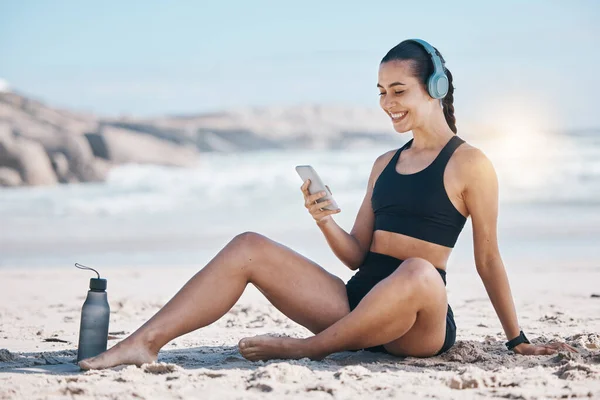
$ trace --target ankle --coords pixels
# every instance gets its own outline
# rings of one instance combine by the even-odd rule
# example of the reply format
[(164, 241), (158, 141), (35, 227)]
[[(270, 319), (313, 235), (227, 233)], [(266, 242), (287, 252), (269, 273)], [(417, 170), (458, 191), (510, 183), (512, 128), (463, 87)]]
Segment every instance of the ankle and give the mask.
[(149, 352), (153, 354), (158, 354), (159, 350), (163, 347), (165, 343), (162, 343), (159, 333), (153, 330), (149, 330), (144, 332), (140, 332), (136, 334), (131, 336), (130, 338), (134, 344), (141, 347), (145, 349)]
[(307, 357), (312, 360), (321, 360), (326, 357), (328, 353), (319, 347), (319, 343), (316, 341), (314, 336), (308, 338), (302, 339), (298, 346), (299, 352), (303, 357)]

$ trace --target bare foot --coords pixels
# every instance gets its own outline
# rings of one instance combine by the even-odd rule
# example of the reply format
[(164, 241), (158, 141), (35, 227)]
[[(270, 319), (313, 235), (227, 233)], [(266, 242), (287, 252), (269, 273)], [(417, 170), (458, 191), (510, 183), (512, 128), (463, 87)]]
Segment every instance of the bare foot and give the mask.
[(152, 352), (145, 345), (126, 339), (110, 349), (97, 356), (81, 360), (78, 364), (82, 370), (97, 369), (103, 369), (125, 364), (131, 364), (139, 366), (145, 363), (151, 363), (157, 360), (157, 353)]
[(310, 352), (305, 339), (301, 339), (286, 337), (279, 337), (267, 335), (260, 335), (254, 337), (241, 339), (238, 345), (241, 354), (245, 358), (251, 361), (278, 359), (298, 359), (306, 357), (313, 359), (321, 359), (325, 356), (316, 356)]

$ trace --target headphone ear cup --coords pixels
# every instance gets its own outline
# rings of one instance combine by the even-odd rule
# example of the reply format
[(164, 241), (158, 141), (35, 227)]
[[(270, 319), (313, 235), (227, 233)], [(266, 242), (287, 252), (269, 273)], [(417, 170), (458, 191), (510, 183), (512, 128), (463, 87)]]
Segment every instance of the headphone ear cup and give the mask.
[(447, 76), (443, 73), (441, 74), (435, 74), (430, 77), (428, 81), (428, 91), (431, 97), (437, 99), (443, 98), (447, 95), (449, 87), (449, 82)]

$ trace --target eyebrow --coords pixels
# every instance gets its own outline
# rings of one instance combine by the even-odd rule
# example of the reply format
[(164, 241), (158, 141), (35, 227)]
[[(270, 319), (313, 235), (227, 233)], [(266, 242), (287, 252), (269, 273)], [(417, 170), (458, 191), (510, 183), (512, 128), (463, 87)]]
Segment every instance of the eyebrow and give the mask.
[[(389, 88), (400, 85), (405, 85), (404, 83), (398, 82), (394, 82), (388, 86), (391, 87)], [(383, 88), (383, 86), (378, 83), (377, 86), (379, 88)]]

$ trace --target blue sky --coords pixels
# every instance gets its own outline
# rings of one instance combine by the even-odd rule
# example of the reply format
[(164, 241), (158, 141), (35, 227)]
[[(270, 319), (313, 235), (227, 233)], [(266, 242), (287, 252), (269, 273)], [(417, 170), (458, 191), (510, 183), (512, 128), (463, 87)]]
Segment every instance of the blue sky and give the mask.
[(525, 121), (531, 118), (546, 127), (580, 128), (600, 125), (600, 114), (596, 110), (596, 94), (600, 89), (600, 52), (600, 1), (429, 1), (425, 2), (377, 1), (169, 1), (0, 1), (0, 76), (14, 88), (51, 104), (108, 115), (127, 114), (149, 115), (172, 113), (196, 113), (242, 106), (289, 105), (310, 103), (378, 106), (376, 83), (378, 63), (386, 51), (405, 38), (421, 37), (441, 50), (455, 78), (457, 118), (476, 122)]

